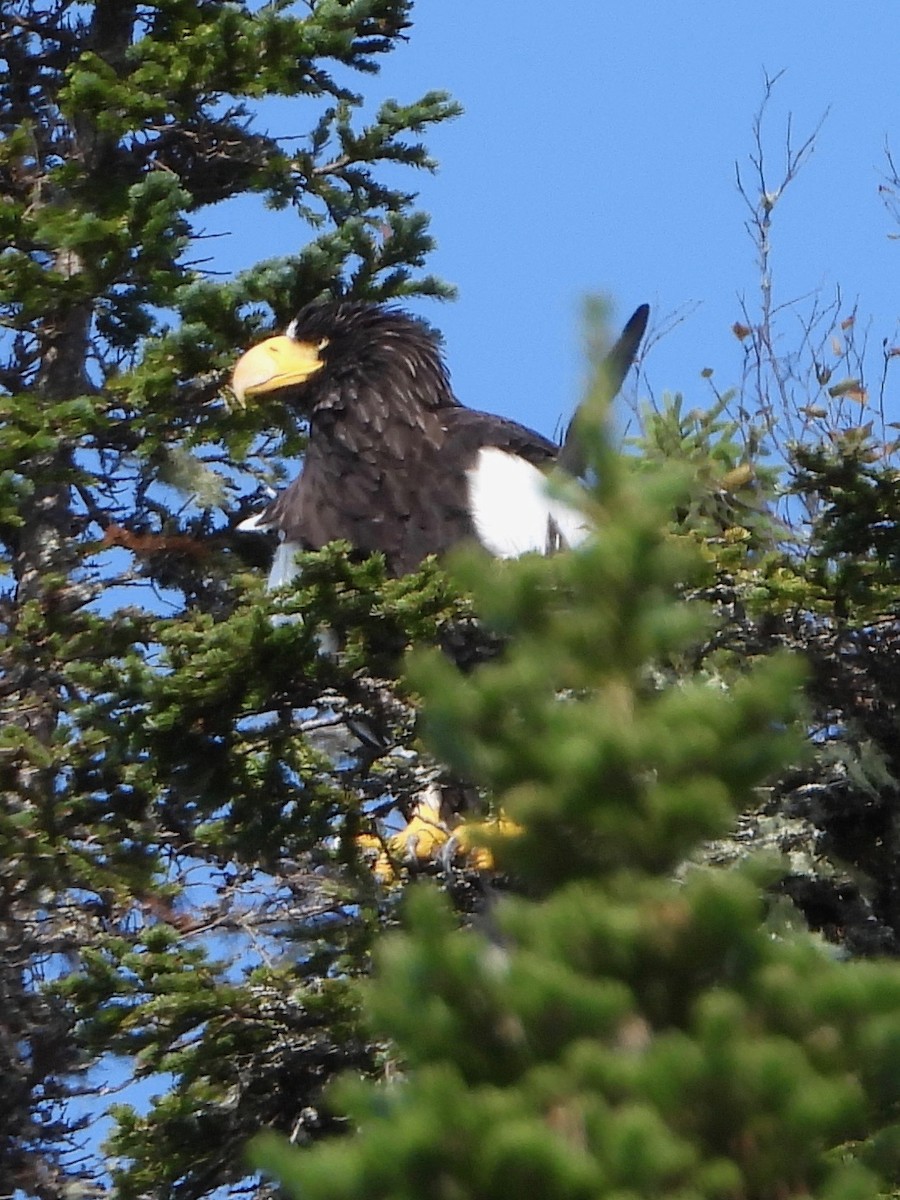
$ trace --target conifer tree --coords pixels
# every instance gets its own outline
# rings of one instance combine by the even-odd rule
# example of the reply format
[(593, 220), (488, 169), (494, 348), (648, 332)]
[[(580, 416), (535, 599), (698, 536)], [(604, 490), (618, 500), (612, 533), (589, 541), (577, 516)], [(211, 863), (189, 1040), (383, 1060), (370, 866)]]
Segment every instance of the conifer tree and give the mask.
[[(6, 581), (2, 590), (0, 982), (0, 1190), (55, 1200), (83, 1184), (104, 1195), (116, 1176), (118, 1196), (201, 1196), (246, 1174), (241, 1145), (261, 1125), (316, 1138), (333, 1120), (317, 1107), (322, 1082), (340, 1065), (369, 1069), (373, 1052), (358, 1028), (350, 980), (365, 967), (370, 927), (380, 918), (373, 887), (354, 850), (361, 803), (357, 776), (306, 737), (322, 692), (365, 706), (372, 691), (350, 652), (346, 664), (322, 663), (304, 626), (269, 622), (257, 568), (268, 549), (234, 528), (303, 443), (281, 414), (228, 411), (222, 391), (236, 353), (322, 291), (382, 297), (445, 292), (419, 270), (431, 241), (410, 192), (387, 183), (383, 166), (431, 167), (420, 133), (456, 110), (437, 92), (405, 105), (388, 99), (365, 121), (354, 81), (371, 76), (409, 28), (409, 0), (318, 0), (306, 5), (217, 0), (9, 0), (0, 10), (0, 360), (0, 549)], [(225, 283), (204, 274), (201, 236), (208, 207), (241, 197), (298, 212), (297, 235), (261, 265)], [(339, 554), (321, 555), (302, 601), (340, 623), (340, 606), (379, 610), (384, 579), (376, 562), (356, 575)], [(417, 624), (432, 625), (446, 600), (435, 577), (410, 601), (396, 584), (393, 619), (369, 623), (384, 668)], [(149, 1113), (130, 1107), (127, 1088), (111, 1126), (95, 1124), (119, 1086), (136, 1076), (155, 1081)], [(292, 138), (280, 141), (250, 109), (265, 97), (293, 98)], [(368, 785), (376, 797), (391, 786), (389, 767)]]
[(473, 558), (458, 567), (481, 612), (511, 639), (505, 656), (467, 676), (434, 654), (415, 660), (413, 674), (424, 694), (433, 746), (458, 769), (491, 789), (509, 822), (492, 840), (493, 853), (522, 893), (495, 896), (479, 926), (461, 931), (441, 896), (422, 888), (407, 895), (404, 932), (384, 939), (367, 1002), (377, 1029), (395, 1048), (395, 1071), (387, 1085), (348, 1079), (338, 1091), (356, 1134), (300, 1154), (270, 1140), (257, 1148), (257, 1159), (303, 1200), (362, 1200), (366, 1197), (652, 1197), (869, 1197), (896, 1180), (900, 1061), (900, 969), (895, 965), (839, 961), (804, 930), (765, 916), (760, 892), (776, 865), (762, 860), (728, 872), (689, 862), (702, 843), (724, 834), (759, 785), (802, 757), (797, 661), (776, 657), (724, 683), (693, 664), (716, 621), (707, 605), (683, 599), (684, 588), (703, 586), (704, 570), (689, 539), (666, 532), (669, 514), (690, 508), (697, 484), (673, 469), (640, 470), (612, 453), (599, 425), (594, 443), (596, 484), (583, 502), (598, 531), (591, 544), (557, 558), (524, 560), (487, 571)]

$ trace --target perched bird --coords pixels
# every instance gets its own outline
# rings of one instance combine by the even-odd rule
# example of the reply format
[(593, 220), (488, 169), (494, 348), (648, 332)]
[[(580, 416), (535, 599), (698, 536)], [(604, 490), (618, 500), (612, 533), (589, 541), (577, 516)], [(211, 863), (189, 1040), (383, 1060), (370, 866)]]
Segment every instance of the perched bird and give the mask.
[[(575, 476), (587, 468), (573, 422), (561, 447), (515, 421), (462, 407), (452, 391), (436, 334), (424, 323), (395, 307), (356, 301), (308, 304), (281, 336), (269, 338), (243, 354), (234, 368), (232, 387), (240, 403), (278, 392), (308, 420), (309, 434), (302, 473), (260, 513), (241, 523), (239, 530), (277, 531), (281, 540), (269, 578), (269, 588), (279, 587), (296, 576), (296, 552), (344, 539), (360, 554), (383, 553), (389, 571), (398, 576), (414, 570), (427, 555), (442, 553), (467, 540), (475, 540), (496, 557), (515, 557), (530, 551), (545, 553), (581, 542), (587, 532), (582, 514), (547, 493), (546, 473), (556, 464)], [(448, 801), (443, 785), (432, 784), (418, 797), (406, 826), (386, 843), (377, 835), (363, 835), (359, 845), (376, 853), (375, 873), (387, 881), (394, 877), (393, 861), (428, 860), (447, 841), (458, 820), (457, 804)], [(605, 385), (610, 397), (617, 391), (634, 360), (650, 313), (644, 304), (636, 310), (604, 363)], [(362, 744), (384, 750), (386, 744), (366, 720), (345, 722)], [(471, 845), (465, 851), (477, 865), (487, 852)], [(320, 631), (320, 646), (330, 644)]]
[[(274, 588), (291, 580), (298, 549), (317, 549), (336, 539), (346, 540), (360, 553), (382, 552), (392, 574), (411, 572), (429, 554), (440, 554), (466, 539), (475, 539), (495, 556), (505, 557), (575, 545), (586, 535), (582, 515), (546, 493), (545, 473), (558, 462), (575, 475), (584, 469), (581, 453), (572, 427), (562, 447), (512, 420), (463, 407), (454, 396), (436, 335), (424, 322), (392, 306), (348, 300), (310, 304), (301, 311), (282, 336), (269, 338), (246, 352), (235, 365), (232, 387), (240, 402), (279, 392), (309, 420), (309, 438), (301, 475), (260, 513), (241, 523), (244, 530), (277, 531), (282, 539), (268, 583)], [(650, 313), (644, 304), (633, 315), (605, 363), (610, 391), (615, 393), (633, 362)]]

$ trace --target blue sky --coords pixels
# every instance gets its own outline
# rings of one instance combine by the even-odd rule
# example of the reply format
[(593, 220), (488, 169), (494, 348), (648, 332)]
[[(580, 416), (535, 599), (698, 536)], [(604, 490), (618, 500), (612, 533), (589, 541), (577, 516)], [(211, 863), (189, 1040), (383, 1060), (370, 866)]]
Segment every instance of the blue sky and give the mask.
[[(693, 404), (710, 399), (700, 370), (712, 366), (721, 388), (739, 378), (741, 351), (730, 330), (743, 295), (753, 307), (758, 292), (753, 247), (744, 229), (746, 211), (735, 185), (734, 161), (748, 165), (752, 120), (762, 98), (764, 75), (782, 72), (764, 131), (774, 179), (780, 173), (788, 113), (799, 144), (830, 108), (812, 156), (776, 208), (773, 240), (775, 296), (782, 301), (842, 289), (846, 311), (858, 300), (861, 324), (871, 319), (870, 340), (877, 347), (897, 332), (900, 241), (879, 194), (886, 141), (893, 142), (900, 163), (900, 86), (896, 8), (878, 0), (848, 9), (801, 0), (760, 0), (750, 8), (708, 0), (684, 4), (605, 4), (597, 0), (442, 0), (419, 0), (408, 44), (386, 60), (380, 77), (359, 81), (369, 98), (409, 100), (431, 88), (446, 88), (466, 107), (464, 117), (429, 133), (429, 146), (442, 164), (437, 176), (415, 176), (439, 246), (431, 267), (460, 288), (456, 303), (420, 307), (444, 332), (457, 395), (471, 406), (512, 415), (548, 434), (573, 406), (584, 380), (579, 327), (580, 301), (587, 292), (609, 292), (622, 319), (643, 299), (652, 303), (657, 324), (679, 311), (690, 315), (656, 344), (646, 368), (653, 391), (682, 390)], [(291, 215), (268, 214), (213, 246), (223, 265), (242, 265), (299, 246), (308, 234)], [(286, 135), (309, 128), (309, 116), (302, 101), (275, 110), (270, 130)], [(800, 328), (789, 314), (784, 331)]]

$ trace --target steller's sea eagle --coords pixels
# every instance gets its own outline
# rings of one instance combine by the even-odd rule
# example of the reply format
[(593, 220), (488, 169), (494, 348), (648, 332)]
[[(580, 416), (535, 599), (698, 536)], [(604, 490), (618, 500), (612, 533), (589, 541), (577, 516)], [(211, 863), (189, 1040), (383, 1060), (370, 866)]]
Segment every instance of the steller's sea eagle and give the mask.
[[(422, 321), (391, 305), (347, 300), (309, 304), (292, 321), (283, 336), (271, 337), (247, 351), (235, 365), (232, 386), (239, 401), (279, 392), (309, 420), (309, 435), (303, 468), (298, 478), (258, 514), (241, 524), (241, 530), (278, 531), (281, 541), (268, 584), (277, 588), (296, 574), (295, 557), (299, 549), (317, 549), (336, 539), (346, 540), (360, 553), (382, 552), (393, 575), (408, 573), (430, 554), (441, 554), (466, 539), (475, 539), (498, 558), (575, 545), (586, 534), (581, 514), (547, 494), (544, 473), (557, 462), (575, 475), (584, 467), (572, 429), (561, 447), (513, 420), (463, 407), (454, 396), (436, 334)], [(634, 360), (650, 311), (644, 304), (633, 314), (605, 362), (608, 389), (614, 395)]]
[[(257, 515), (241, 523), (240, 530), (278, 531), (281, 541), (269, 578), (270, 589), (289, 582), (296, 574), (296, 552), (344, 539), (359, 553), (382, 552), (389, 570), (397, 576), (414, 570), (424, 558), (473, 538), (498, 558), (574, 545), (585, 536), (584, 516), (547, 493), (545, 473), (557, 463), (574, 476), (587, 467), (572, 426), (561, 447), (515, 421), (462, 407), (454, 396), (436, 335), (424, 322), (392, 306), (347, 300), (307, 305), (289, 325), (285, 335), (269, 338), (246, 352), (235, 366), (232, 385), (239, 402), (278, 392), (308, 419), (309, 433), (303, 468), (298, 478)], [(456, 816), (447, 812), (442, 786), (433, 783), (419, 797), (408, 825), (385, 844), (376, 837), (376, 874), (388, 881), (396, 876), (390, 858), (427, 860), (448, 838)], [(644, 304), (635, 311), (603, 365), (605, 389), (614, 396), (634, 360), (650, 313)], [(365, 722), (347, 723), (363, 743), (383, 749), (384, 744)], [(363, 835), (359, 845), (374, 844), (371, 836)]]

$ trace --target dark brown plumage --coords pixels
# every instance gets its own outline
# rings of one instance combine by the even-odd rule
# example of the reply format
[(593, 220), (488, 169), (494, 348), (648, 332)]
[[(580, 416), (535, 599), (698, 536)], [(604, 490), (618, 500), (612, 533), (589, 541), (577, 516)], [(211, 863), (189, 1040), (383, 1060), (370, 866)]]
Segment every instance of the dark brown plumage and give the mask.
[[(493, 449), (522, 462), (520, 473), (527, 482), (530, 468), (549, 468), (561, 455), (559, 447), (539, 434), (511, 420), (461, 407), (453, 394), (435, 334), (423, 322), (394, 307), (345, 301), (307, 306), (289, 327), (286, 338), (274, 338), (247, 353), (235, 369), (235, 390), (249, 397), (278, 390), (309, 419), (309, 439), (302, 474), (246, 527), (277, 529), (287, 543), (314, 549), (339, 538), (363, 553), (382, 552), (393, 574), (407, 573), (429, 554), (440, 554), (462, 541), (480, 536), (499, 554), (473, 513), (473, 483), (483, 450)], [(610, 372), (620, 383), (632, 363), (647, 321), (647, 308), (639, 309), (609, 357)], [(561, 454), (565, 466), (581, 469), (575, 436), (571, 430)], [(541, 535), (522, 549), (541, 548)], [(302, 352), (304, 361), (289, 365)]]

